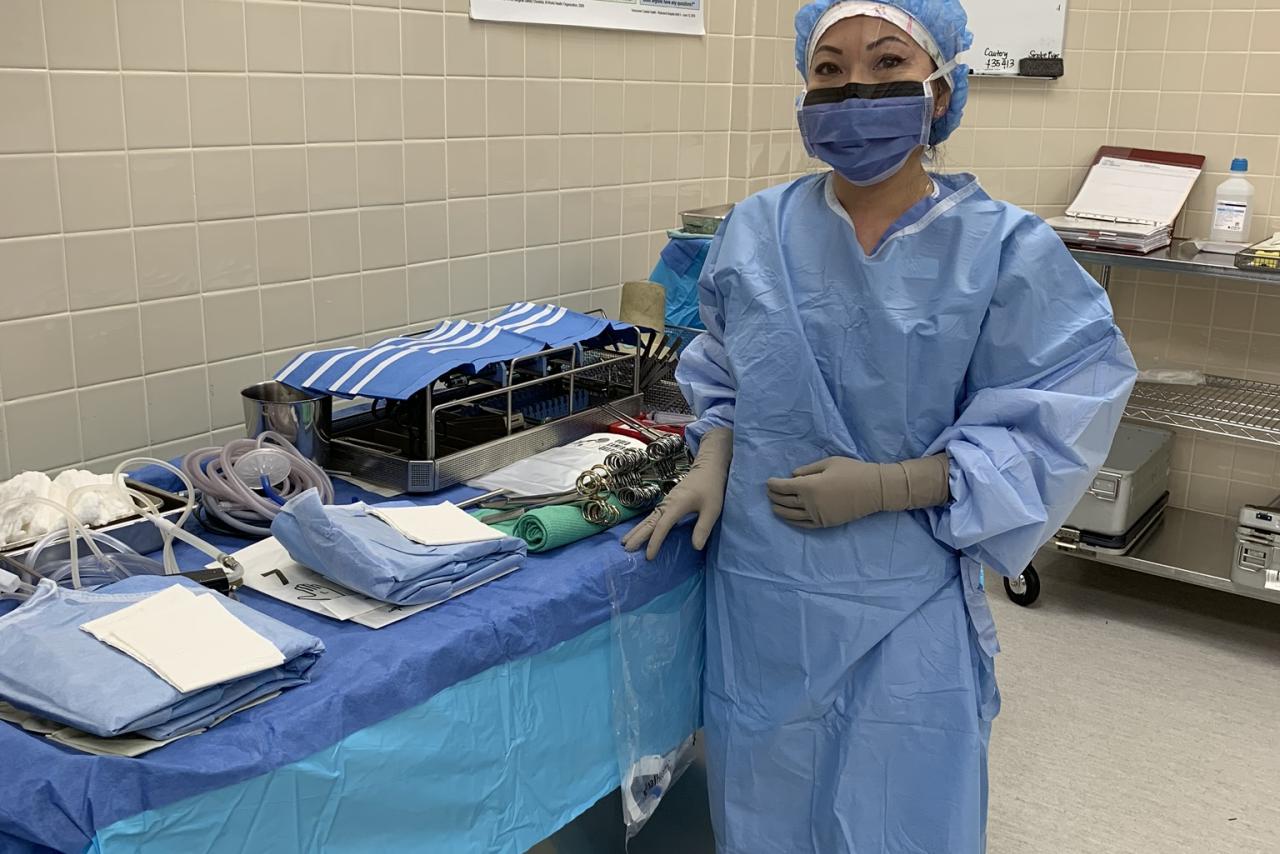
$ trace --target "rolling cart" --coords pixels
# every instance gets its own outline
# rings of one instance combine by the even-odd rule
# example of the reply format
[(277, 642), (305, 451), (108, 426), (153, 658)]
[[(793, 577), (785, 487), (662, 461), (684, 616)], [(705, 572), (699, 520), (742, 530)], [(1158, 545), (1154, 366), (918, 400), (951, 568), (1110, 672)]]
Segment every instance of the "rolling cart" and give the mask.
[[(1238, 542), (1249, 534), (1238, 532), (1243, 520), (1172, 507), (1165, 508), (1124, 554), (1114, 554), (1073, 537), (1069, 530), (1059, 531), (1045, 548), (1101, 563), (1280, 604), (1280, 589), (1272, 589), (1241, 570), (1250, 568)], [(1209, 375), (1203, 387), (1138, 383), (1124, 413), (1129, 422), (1171, 428), (1180, 431), (1280, 447), (1280, 385)], [(1144, 256), (1094, 250), (1072, 249), (1072, 254), (1083, 264), (1100, 265), (1102, 287), (1108, 287), (1113, 266), (1241, 280), (1280, 286), (1280, 276), (1273, 272), (1238, 269), (1230, 256), (1196, 254), (1194, 244), (1186, 240)], [(1042, 583), (1034, 565), (1029, 565), (1020, 577), (1004, 581), (1007, 596), (1018, 605), (1029, 606), (1039, 598)]]

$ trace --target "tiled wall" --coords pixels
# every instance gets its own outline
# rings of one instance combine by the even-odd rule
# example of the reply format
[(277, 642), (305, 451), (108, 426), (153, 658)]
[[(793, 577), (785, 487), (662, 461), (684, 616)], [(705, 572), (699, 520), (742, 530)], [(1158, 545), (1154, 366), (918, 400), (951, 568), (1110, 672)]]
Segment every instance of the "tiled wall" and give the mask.
[(1255, 238), (1280, 230), (1280, 201), (1273, 197), (1280, 169), (1277, 147), (1280, 136), (1280, 0), (1071, 0), (1069, 7), (1065, 78), (1053, 82), (977, 79), (965, 123), (942, 150), (942, 167), (975, 170), (989, 192), (1048, 216), (1060, 213), (1076, 192), (1099, 145), (1115, 144), (1198, 152), (1207, 156), (1206, 172), (1192, 196), (1180, 230), (1186, 236), (1207, 236), (1214, 193), (1236, 156), (1248, 156), (1260, 214), (1254, 221)]
[(575, 308), (616, 308), (620, 282), (645, 278), (679, 210), (722, 202), (790, 174), (792, 157), (787, 63), (766, 46), (789, 27), (795, 4), (709, 2), (707, 38), (472, 23), (464, 0), (301, 2), (294, 0), (4, 0), (0, 5), (0, 402), (0, 474), (88, 461), (98, 468), (137, 448), (167, 455), (234, 435), (241, 421), (239, 389), (261, 379), (305, 346), (373, 340), (447, 316), (475, 315), (517, 299), (556, 299)]
[[(946, 168), (973, 168), (989, 191), (1048, 216), (1059, 214), (1076, 192), (1098, 145), (1115, 144), (1198, 152), (1207, 156), (1206, 172), (1193, 193), (1180, 230), (1185, 237), (1207, 236), (1214, 193), (1235, 156), (1248, 156), (1257, 205), (1252, 237), (1259, 239), (1280, 229), (1280, 0), (1072, 0), (1068, 25), (1067, 77), (1055, 83), (979, 80), (965, 126), (943, 153)], [(1116, 268), (1110, 293), (1116, 313), (1142, 367), (1187, 367), (1223, 375), (1280, 383), (1280, 287), (1141, 273)], [(1171, 499), (1176, 506), (1233, 515), (1243, 503), (1270, 501), (1280, 492), (1280, 454), (1256, 445), (1178, 436)]]
[[(88, 460), (100, 465), (141, 447), (167, 454), (237, 433), (240, 387), (265, 375), (306, 344), (367, 340), (451, 314), (481, 314), (514, 298), (559, 299), (575, 307), (616, 307), (619, 282), (644, 277), (679, 209), (737, 199), (809, 168), (794, 127), (793, 15), (799, 0), (709, 0), (707, 39), (471, 23), (465, 0), (359, 0), (355, 3), (276, 0), (4, 0), (0, 5), (0, 426), (6, 440), (0, 473)], [(1098, 146), (1109, 142), (1199, 150), (1211, 159), (1182, 230), (1203, 233), (1213, 190), (1236, 153), (1249, 156), (1262, 212), (1255, 233), (1280, 229), (1277, 140), (1280, 136), (1280, 0), (1071, 0), (1066, 79), (1054, 82), (976, 79), (965, 125), (941, 150), (939, 169), (975, 171), (989, 191), (1048, 216), (1062, 212)], [(1183, 364), (1280, 382), (1280, 291), (1117, 273), (1112, 291), (1117, 313), (1144, 365)], [(1280, 461), (1272, 453), (1223, 443), (1178, 441), (1175, 503), (1222, 512), (1280, 487)]]

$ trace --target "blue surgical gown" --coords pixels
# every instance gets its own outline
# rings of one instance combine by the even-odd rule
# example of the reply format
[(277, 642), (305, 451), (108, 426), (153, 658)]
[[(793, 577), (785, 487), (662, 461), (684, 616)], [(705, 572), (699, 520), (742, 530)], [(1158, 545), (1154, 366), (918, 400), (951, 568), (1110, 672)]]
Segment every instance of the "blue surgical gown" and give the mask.
[[(1016, 576), (1065, 519), (1105, 458), (1137, 371), (1103, 293), (1041, 219), (988, 196), (971, 176), (935, 177), (937, 192), (906, 213), (869, 257), (858, 243), (823, 174), (765, 191), (739, 204), (712, 245), (699, 288), (706, 331), (683, 355), (677, 376), (700, 419), (690, 431), (694, 441), (712, 427), (734, 428), (734, 451), (722, 522), (709, 554), (707, 652), (704, 701), (714, 823), (721, 854), (976, 854), (985, 848), (987, 746), (999, 699), (993, 668), (995, 630), (979, 580), (982, 565)], [(765, 481), (831, 455), (887, 463), (941, 452), (951, 457), (951, 503), (930, 511), (878, 514), (842, 527), (815, 531), (789, 526), (771, 514)]]

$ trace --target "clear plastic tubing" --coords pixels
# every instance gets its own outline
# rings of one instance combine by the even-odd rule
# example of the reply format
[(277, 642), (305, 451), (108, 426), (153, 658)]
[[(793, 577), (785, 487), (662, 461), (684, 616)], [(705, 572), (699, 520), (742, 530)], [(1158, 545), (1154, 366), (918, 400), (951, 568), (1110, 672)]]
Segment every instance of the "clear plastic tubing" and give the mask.
[[(234, 440), (221, 448), (213, 447), (193, 451), (183, 459), (182, 469), (200, 494), (204, 509), (216, 521), (235, 531), (254, 537), (270, 537), (270, 523), (280, 511), (281, 503), (312, 488), (318, 489), (322, 503), (331, 504), (334, 498), (332, 481), (324, 470), (298, 452), (286, 438), (276, 432), (265, 432), (256, 439)], [(261, 460), (264, 448), (287, 456), (291, 467), (281, 483), (272, 483), (278, 476), (278, 471), (262, 468), (261, 492), (247, 484), (243, 475), (247, 467), (242, 465), (237, 473), (237, 463), (250, 454)]]

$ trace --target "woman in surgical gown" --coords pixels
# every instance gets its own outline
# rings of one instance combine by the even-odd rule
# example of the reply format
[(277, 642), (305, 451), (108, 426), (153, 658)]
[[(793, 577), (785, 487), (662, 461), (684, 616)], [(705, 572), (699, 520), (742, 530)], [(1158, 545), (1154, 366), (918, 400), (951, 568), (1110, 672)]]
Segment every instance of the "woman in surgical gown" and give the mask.
[(805, 144), (833, 170), (764, 191), (740, 203), (714, 240), (699, 287), (706, 332), (683, 355), (678, 377), (699, 418), (688, 433), (698, 452), (694, 469), (663, 506), (625, 540), (653, 556), (676, 521), (697, 513), (694, 543), (708, 549), (707, 663), (704, 702), (713, 820), (722, 854), (977, 854), (985, 849), (988, 740), (1000, 700), (994, 678), (995, 632), (980, 581), (982, 566), (1015, 577), (1067, 516), (1105, 458), (1137, 371), (1104, 294), (1039, 218), (988, 196), (972, 176), (929, 174), (922, 156), (957, 127), (966, 96), (966, 69), (954, 60), (971, 41), (957, 0), (827, 1), (805, 6), (797, 16), (797, 60), (808, 85), (797, 112)]

